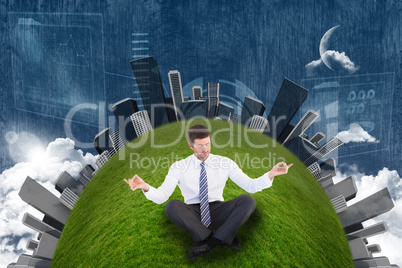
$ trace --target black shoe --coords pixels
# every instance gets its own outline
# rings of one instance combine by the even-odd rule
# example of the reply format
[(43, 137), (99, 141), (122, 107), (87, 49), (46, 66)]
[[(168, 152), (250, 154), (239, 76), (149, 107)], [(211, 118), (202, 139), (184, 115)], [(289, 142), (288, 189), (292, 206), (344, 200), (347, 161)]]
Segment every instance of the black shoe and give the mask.
[(231, 248), (237, 249), (241, 249), (242, 248), (240, 243), (238, 239), (236, 238), (238, 237), (235, 237), (230, 245), (225, 243), (220, 244), (223, 246), (227, 246)]
[(196, 258), (209, 252), (211, 249), (206, 242), (205, 242), (195, 245), (192, 246), (189, 253), (189, 260), (192, 260)]

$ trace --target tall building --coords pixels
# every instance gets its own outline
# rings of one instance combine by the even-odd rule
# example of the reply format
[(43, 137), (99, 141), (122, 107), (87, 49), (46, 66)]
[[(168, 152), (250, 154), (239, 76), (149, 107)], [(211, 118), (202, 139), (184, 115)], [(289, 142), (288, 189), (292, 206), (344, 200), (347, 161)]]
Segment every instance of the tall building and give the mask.
[(336, 163), (334, 159), (332, 158), (330, 158), (324, 161), (325, 162), (320, 163), (321, 172), (323, 176), (331, 175), (332, 177), (336, 176)]
[[(113, 146), (115, 152), (117, 152), (127, 144), (128, 142), (123, 136), (120, 131), (120, 129), (118, 129), (113, 132), (113, 133), (110, 134), (110, 138), (112, 142)], [(135, 133), (134, 127), (133, 130)], [(135, 136), (137, 137), (136, 133)], [(129, 118), (131, 119), (131, 117)], [(131, 122), (131, 120), (129, 121)]]
[[(288, 150), (289, 150), (294, 154), (302, 161), (304, 161), (310, 157), (318, 151), (319, 147), (308, 140), (302, 138), (297, 136), (293, 140), (291, 144), (289, 145)], [(310, 166), (314, 161), (312, 163), (308, 165), (306, 163), (306, 166)]]
[(321, 179), (322, 175), (321, 177), (321, 169), (318, 163), (316, 162), (311, 165), (307, 167), (308, 169), (314, 176), (317, 180)]
[(321, 132), (317, 132), (317, 133), (313, 135), (313, 136), (310, 140), (310, 142), (314, 143), (318, 143), (317, 144), (323, 140), (326, 136), (325, 134)]
[(207, 103), (207, 108), (206, 117), (211, 118), (213, 118), (217, 116), (218, 112), (219, 104), (220, 84), (218, 83), (213, 83), (209, 82), (208, 84), (207, 91), (208, 96)]
[[(281, 134), (281, 139), (278, 138), (277, 140), (279, 143), (283, 143), (286, 137), (288, 137), (294, 128), (295, 126), (289, 123), (288, 123), (283, 130)], [(303, 135), (302, 137), (306, 139), (304, 132), (302, 135)], [(266, 130), (269, 131), (269, 129)]]
[[(394, 204), (387, 187), (381, 190), (350, 206), (344, 211), (338, 214), (339, 217), (342, 224), (345, 229), (345, 233), (348, 234), (357, 230), (361, 229), (361, 223), (372, 218), (380, 215), (387, 212), (393, 208)], [(358, 229), (353, 227), (357, 225)]]
[(107, 150), (103, 152), (99, 156), (97, 160), (96, 161), (96, 165), (97, 165), (99, 169), (115, 154), (115, 150), (112, 148), (109, 150)]
[(249, 96), (246, 96), (243, 103), (243, 107), (241, 113), (241, 122), (243, 125), (247, 125), (249, 121), (255, 115), (262, 116), (265, 110), (265, 106), (260, 100), (253, 98)]
[(177, 115), (182, 109), (182, 102), (184, 101), (183, 96), (182, 86), (180, 72), (176, 70), (174, 70), (168, 72), (169, 82), (170, 85), (172, 98), (174, 110), (175, 110), (176, 118), (178, 117)]
[[(41, 238), (39, 241), (37, 249), (35, 251), (35, 256), (40, 257), (51, 259), (52, 259), (59, 239), (45, 232), (41, 234)], [(37, 266), (33, 266), (36, 267), (42, 267), (39, 265)]]
[(134, 127), (137, 137), (138, 137), (152, 130), (152, 126), (150, 121), (149, 118), (148, 114), (146, 110), (145, 110), (134, 113), (131, 117), (132, 123)]
[(120, 132), (121, 135), (124, 140), (130, 141), (136, 138), (135, 132), (132, 125), (130, 117), (132, 114), (138, 111), (138, 107), (136, 101), (130, 98), (126, 98), (116, 103), (112, 106), (112, 108), (119, 126)]
[(348, 234), (347, 236), (348, 240), (350, 240), (358, 238), (365, 238), (380, 234), (388, 231), (388, 227), (386, 223), (387, 222), (382, 221), (373, 225), (371, 225), (365, 228)]
[[(169, 97), (165, 99), (165, 103), (167, 112), (167, 115), (169, 123), (174, 122), (176, 122), (178, 119), (176, 114), (176, 110), (173, 104), (173, 98), (171, 97)], [(178, 118), (180, 119), (178, 120), (182, 120), (182, 116)]]
[(59, 196), (59, 201), (64, 205), (71, 210), (72, 210), (79, 198), (72, 190), (67, 187), (67, 188), (64, 189), (60, 197)]
[(192, 89), (193, 100), (198, 100), (202, 98), (203, 97), (202, 94), (202, 87), (200, 86), (193, 86)]
[(81, 169), (79, 173), (81, 177), (86, 177), (86, 179), (90, 180), (92, 178), (95, 171), (95, 169), (91, 166), (93, 165), (88, 164), (86, 165)]
[(45, 214), (43, 217), (42, 221), (56, 229), (60, 231), (62, 231), (64, 227), (64, 224), (63, 224), (51, 217)]
[(228, 121), (240, 124), (241, 120), (241, 119), (240, 115), (238, 115), (234, 113), (230, 113), (229, 115), (229, 119)]
[(277, 140), (281, 138), (281, 134), (285, 127), (292, 119), (303, 103), (306, 99), (308, 94), (308, 90), (285, 78), (279, 91), (277, 95), (272, 108), (268, 116), (268, 120), (270, 132), (268, 134), (273, 138)]
[(307, 166), (308, 166), (329, 154), (330, 153), (334, 151), (340, 147), (344, 144), (342, 141), (337, 138), (333, 138), (318, 149), (317, 152), (316, 152), (304, 161), (302, 162)]
[(105, 128), (105, 129), (98, 133), (95, 137), (93, 142), (94, 146), (99, 154), (103, 154), (101, 153), (109, 149), (113, 148), (112, 141), (110, 140), (110, 136), (111, 132), (112, 132), (110, 128)]
[(159, 68), (154, 58), (151, 56), (148, 57), (137, 59), (130, 61), (131, 66), (133, 70), (134, 74), (145, 110), (147, 111), (151, 121), (153, 127), (157, 127), (162, 125), (168, 123), (167, 112), (165, 102), (165, 96), (161, 79)]
[(293, 140), (295, 137), (300, 136), (318, 119), (319, 115), (318, 113), (312, 110), (308, 110), (302, 118), (292, 130), (288, 136), (284, 139), (283, 145), (287, 147)]
[(222, 102), (219, 102), (218, 112), (217, 116), (223, 119), (229, 119), (229, 117), (230, 113), (234, 113), (234, 107), (232, 107), (232, 106)]
[(30, 214), (31, 213), (26, 212), (24, 215), (22, 220), (23, 224), (32, 229), (38, 232), (46, 232), (52, 235), (57, 238), (60, 238), (61, 234), (61, 232), (53, 227), (49, 225), (37, 218)]
[(44, 214), (64, 225), (66, 222), (71, 210), (62, 204), (56, 196), (40, 184), (31, 178), (27, 177), (20, 189), (19, 194), (22, 200)]
[(61, 193), (67, 188), (68, 188), (72, 191), (78, 196), (80, 196), (85, 187), (85, 186), (81, 181), (77, 180), (70, 175), (67, 171), (63, 171), (56, 180), (55, 189)]
[(263, 117), (258, 115), (254, 115), (251, 119), (252, 120), (248, 120), (248, 127), (252, 128), (262, 133), (265, 129), (268, 123), (268, 120)]
[[(351, 176), (331, 186), (324, 189), (330, 199), (334, 198), (338, 196), (342, 195), (346, 201), (348, 201), (356, 197), (357, 192), (357, 188), (355, 182)], [(326, 175), (329, 176), (331, 175)]]
[(182, 105), (182, 109), (184, 116), (185, 119), (188, 119), (196, 117), (205, 117), (207, 108), (207, 101), (205, 100), (190, 100), (192, 101), (183, 102)]

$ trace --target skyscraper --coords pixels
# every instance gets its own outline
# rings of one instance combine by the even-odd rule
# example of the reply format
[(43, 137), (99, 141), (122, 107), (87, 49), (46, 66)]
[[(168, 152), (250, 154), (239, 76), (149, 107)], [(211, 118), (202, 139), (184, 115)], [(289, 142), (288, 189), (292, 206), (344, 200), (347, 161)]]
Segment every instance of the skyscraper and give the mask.
[[(348, 207), (348, 209), (338, 214), (339, 217), (342, 224), (345, 229), (345, 233), (348, 234), (362, 228), (354, 228), (354, 226), (360, 227), (361, 223), (372, 218), (380, 215), (387, 212), (393, 208), (394, 204), (390, 194), (387, 187), (359, 201)], [(375, 206), (372, 205), (375, 204)]]
[(27, 177), (20, 189), (19, 194), (22, 200), (36, 209), (55, 220), (64, 225), (66, 222), (71, 210), (66, 207), (60, 202), (58, 198), (43, 186), (31, 178)]
[[(295, 126), (289, 123), (284, 127), (284, 128), (281, 134), (281, 139), (278, 138), (277, 140), (279, 143), (283, 143), (285, 138), (288, 137), (294, 128)], [(302, 137), (306, 139), (307, 139), (306, 135), (303, 132)], [(266, 130), (269, 131), (269, 128)]]
[(93, 172), (94, 174), (95, 170), (92, 166), (93, 165), (88, 164), (86, 165), (81, 169), (79, 173), (81, 177), (86, 177), (89, 181), (93, 176)]
[(174, 110), (175, 110), (176, 118), (178, 117), (177, 115), (182, 109), (183, 95), (181, 79), (180, 72), (176, 70), (174, 70), (168, 72), (169, 82), (170, 85), (172, 98)]
[[(177, 117), (175, 108), (173, 104), (173, 98), (171, 97), (169, 97), (165, 99), (165, 103), (166, 107), (167, 115), (169, 123), (178, 121), (177, 120)], [(181, 118), (180, 119), (181, 121)]]
[(202, 87), (200, 86), (193, 86), (192, 89), (193, 100), (198, 100), (202, 98)]
[(136, 137), (131, 121), (130, 116), (134, 113), (138, 111), (138, 107), (136, 101), (130, 98), (126, 98), (116, 103), (112, 106), (112, 108), (119, 126), (120, 132), (121, 135), (124, 140), (130, 141)]
[(96, 165), (97, 165), (99, 169), (115, 154), (115, 151), (112, 147), (110, 150), (107, 150), (101, 153), (96, 161)]
[[(291, 144), (289, 145), (288, 149), (294, 154), (302, 161), (304, 161), (310, 157), (318, 151), (319, 147), (307, 140), (301, 137), (297, 136), (293, 140)], [(308, 165), (306, 163), (306, 166), (310, 166), (314, 161), (312, 163)]]
[(304, 161), (303, 161), (306, 166), (308, 166), (329, 154), (330, 153), (337, 149), (344, 144), (342, 141), (337, 138), (333, 138), (318, 149), (317, 151)]
[(244, 100), (243, 106), (241, 114), (241, 122), (243, 125), (247, 125), (249, 120), (255, 115), (262, 116), (265, 110), (265, 106), (261, 101), (250, 96), (246, 96)]
[(60, 197), (59, 196), (59, 201), (64, 205), (71, 210), (72, 210), (79, 198), (79, 196), (75, 194), (72, 190), (67, 187), (67, 188), (64, 189)]
[(272, 108), (268, 116), (268, 122), (270, 125), (270, 133), (268, 133), (271, 137), (278, 140), (281, 134), (285, 127), (292, 119), (303, 103), (306, 99), (308, 94), (308, 90), (285, 78), (279, 91), (277, 95)]
[(228, 121), (240, 124), (241, 120), (241, 119), (240, 115), (234, 114), (235, 113), (230, 113), (229, 115), (229, 119)]
[(318, 163), (316, 162), (311, 165), (307, 167), (308, 169), (314, 176), (317, 180), (321, 179), (321, 169)]
[(313, 135), (313, 136), (310, 140), (310, 142), (314, 143), (318, 143), (323, 140), (326, 136), (325, 134), (321, 132), (317, 132), (317, 133)]
[(331, 175), (332, 176), (336, 176), (336, 163), (334, 159), (332, 158), (330, 158), (324, 161), (325, 162), (320, 163), (321, 172), (323, 176)]
[(142, 110), (144, 111), (139, 111), (135, 113), (131, 116), (132, 123), (134, 127), (137, 137), (138, 137), (152, 130), (152, 126), (150, 121), (149, 118), (148, 114), (146, 110)]
[(147, 111), (151, 121), (153, 127), (157, 127), (162, 125), (168, 123), (167, 112), (165, 104), (165, 96), (161, 79), (159, 69), (157, 63), (154, 58), (152, 56), (148, 57), (137, 59), (130, 61), (131, 66), (133, 70), (134, 74), (145, 110)]
[(220, 101), (219, 104), (218, 112), (217, 116), (223, 119), (229, 119), (229, 117), (230, 113), (234, 113), (234, 107), (231, 107), (233, 106), (227, 104)]
[(347, 236), (348, 240), (351, 240), (357, 238), (365, 238), (380, 234), (388, 231), (388, 227), (386, 223), (387, 222), (382, 221), (382, 222), (377, 223), (364, 228), (354, 232), (348, 234)]
[(67, 171), (63, 171), (59, 176), (56, 181), (55, 185), (55, 189), (61, 193), (67, 188), (68, 188), (72, 191), (78, 196), (80, 196), (85, 187), (85, 186), (81, 181), (77, 180), (70, 175)]
[(248, 120), (248, 125), (249, 127), (254, 129), (262, 133), (265, 129), (268, 123), (268, 120), (263, 117), (258, 115), (254, 115), (251, 119), (252, 120)]
[(102, 154), (103, 151), (109, 150), (114, 147), (113, 146), (112, 143), (110, 139), (111, 130), (110, 128), (106, 128), (100, 132), (95, 136), (93, 144), (99, 154)]
[(308, 110), (302, 118), (292, 130), (288, 136), (285, 139), (283, 143), (284, 146), (288, 146), (293, 140), (296, 136), (300, 136), (302, 134), (318, 119), (319, 115), (318, 113), (312, 110)]
[(208, 96), (207, 103), (207, 110), (206, 117), (211, 118), (212, 118), (216, 117), (218, 113), (220, 88), (220, 84), (218, 83), (213, 83), (209, 82), (208, 84), (207, 91)]
[(195, 117), (205, 117), (206, 112), (207, 104), (206, 100), (190, 100), (192, 101), (183, 102), (182, 104), (182, 108), (184, 116), (185, 119), (189, 119)]
[[(329, 198), (331, 199), (336, 197), (342, 195), (346, 201), (350, 201), (352, 199), (356, 197), (357, 191), (358, 190), (355, 182), (351, 176), (349, 176), (349, 177), (331, 186), (324, 189)], [(331, 175), (326, 175), (329, 176)]]
[[(112, 133), (110, 134), (110, 138), (112, 142), (115, 153), (125, 146), (128, 142), (122, 135), (119, 128)], [(131, 121), (130, 119), (130, 124), (132, 125)], [(134, 127), (133, 130), (135, 133)], [(138, 136), (136, 135), (135, 135), (136, 137)], [(131, 117), (130, 118), (131, 120)]]

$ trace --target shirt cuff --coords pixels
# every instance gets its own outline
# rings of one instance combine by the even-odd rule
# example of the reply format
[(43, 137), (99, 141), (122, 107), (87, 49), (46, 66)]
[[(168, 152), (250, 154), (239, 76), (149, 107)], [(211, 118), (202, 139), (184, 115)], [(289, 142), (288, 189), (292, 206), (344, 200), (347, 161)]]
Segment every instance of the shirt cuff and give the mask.
[(155, 189), (155, 188), (151, 186), (148, 184), (147, 184), (149, 188), (149, 189), (146, 193), (143, 188), (142, 191), (147, 198), (152, 195), (152, 193)]
[(270, 174), (270, 172), (267, 172), (268, 177), (269, 181), (270, 179), (272, 183), (273, 182), (275, 177), (275, 176), (272, 177), (272, 181), (269, 176)]
[(269, 172), (266, 173), (266, 174), (268, 178), (267, 183), (267, 187), (265, 188), (268, 188), (272, 186), (274, 180), (274, 176), (271, 181), (270, 177), (269, 179)]

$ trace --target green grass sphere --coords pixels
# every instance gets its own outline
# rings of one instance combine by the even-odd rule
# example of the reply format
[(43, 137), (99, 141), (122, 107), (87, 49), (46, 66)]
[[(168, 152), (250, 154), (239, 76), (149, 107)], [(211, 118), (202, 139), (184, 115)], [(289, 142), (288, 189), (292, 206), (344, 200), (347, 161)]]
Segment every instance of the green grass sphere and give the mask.
[[(284, 147), (263, 134), (233, 123), (200, 119), (174, 123), (162, 126), (134, 140), (127, 146), (121, 150), (98, 171), (84, 191), (70, 215), (60, 238), (52, 264), (53, 267), (184, 267), (188, 266), (203, 267), (353, 267), (353, 262), (346, 237), (339, 219), (323, 189), (312, 175), (298, 159)], [(282, 161), (295, 164), (289, 170), (288, 174), (275, 178), (271, 188), (252, 194), (258, 204), (250, 219), (239, 229), (237, 235), (243, 247), (239, 250), (223, 247), (218, 247), (209, 253), (192, 261), (188, 260), (189, 249), (194, 242), (189, 234), (175, 225), (166, 215), (164, 209), (166, 203), (158, 205), (146, 199), (141, 190), (132, 191), (123, 180), (137, 174), (152, 186), (158, 187), (162, 184), (170, 166), (173, 162), (184, 158), (193, 153), (188, 146), (185, 133), (188, 127), (198, 123), (206, 125), (211, 131), (211, 153), (226, 156), (232, 159), (252, 178), (256, 178), (270, 170), (275, 163)], [(246, 192), (228, 179), (224, 192), (224, 200), (230, 200)], [(170, 198), (183, 199), (178, 186)]]

